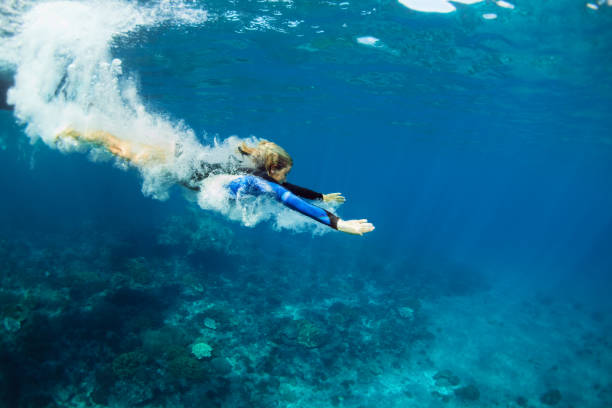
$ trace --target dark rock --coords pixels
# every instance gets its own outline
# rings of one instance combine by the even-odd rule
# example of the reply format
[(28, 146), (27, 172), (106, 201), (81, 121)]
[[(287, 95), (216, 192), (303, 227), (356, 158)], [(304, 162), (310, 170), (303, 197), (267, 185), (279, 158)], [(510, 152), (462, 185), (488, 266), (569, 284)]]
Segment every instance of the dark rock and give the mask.
[(456, 396), (461, 399), (465, 401), (475, 401), (479, 399), (480, 395), (480, 393), (478, 389), (475, 385), (470, 385), (463, 387), (459, 388), (454, 391)]
[(527, 399), (525, 397), (519, 396), (518, 398), (517, 396), (516, 402), (519, 406), (523, 407), (527, 407)]
[(216, 357), (218, 358), (213, 358), (211, 361), (211, 365), (215, 373), (215, 374), (222, 375), (226, 375), (232, 372), (232, 365), (228, 362), (226, 358), (220, 357)]
[(361, 317), (358, 308), (351, 307), (340, 302), (335, 302), (328, 310), (328, 322), (334, 327), (339, 330), (346, 330)]
[(96, 387), (107, 390), (111, 388), (114, 385), (116, 377), (112, 369), (109, 365), (104, 365), (97, 370), (95, 374), (96, 383)]
[(307, 348), (317, 348), (323, 345), (326, 341), (326, 334), (321, 327), (310, 321), (304, 319), (297, 322), (297, 337), (296, 342), (301, 345)]
[(437, 397), (438, 398), (444, 403), (448, 403), (450, 400), (449, 396), (445, 394), (442, 394), (437, 391), (434, 391), (430, 393), (433, 397)]
[(183, 353), (168, 361), (168, 371), (175, 379), (185, 379), (195, 381), (202, 381), (206, 376), (205, 367), (200, 360), (196, 359), (192, 354)]
[(146, 363), (148, 359), (147, 355), (139, 351), (130, 351), (119, 355), (112, 361), (112, 369), (116, 376), (122, 379), (126, 379), (135, 376), (138, 370), (140, 370)]
[(101, 387), (96, 387), (92, 392), (90, 395), (91, 400), (95, 403), (99, 405), (107, 405), (108, 403), (109, 390)]
[(552, 406), (558, 404), (560, 401), (562, 397), (560, 391), (557, 389), (551, 389), (546, 392), (540, 396), (540, 401), (544, 404)]
[(30, 395), (26, 396), (21, 406), (28, 407), (35, 407), (54, 408), (58, 407), (50, 395), (43, 394), (38, 394)]
[(284, 344), (290, 344), (294, 343), (298, 335), (298, 327), (295, 321), (289, 318), (281, 318), (277, 323), (278, 327), (277, 332), (275, 336), (275, 341)]
[(459, 377), (455, 375), (449, 370), (442, 370), (434, 375), (433, 379), (436, 380), (436, 386), (454, 386), (459, 385), (460, 381)]
[(351, 389), (351, 387), (356, 383), (352, 380), (345, 380), (341, 382), (341, 385), (345, 388), (343, 389), (347, 390), (347, 391)]

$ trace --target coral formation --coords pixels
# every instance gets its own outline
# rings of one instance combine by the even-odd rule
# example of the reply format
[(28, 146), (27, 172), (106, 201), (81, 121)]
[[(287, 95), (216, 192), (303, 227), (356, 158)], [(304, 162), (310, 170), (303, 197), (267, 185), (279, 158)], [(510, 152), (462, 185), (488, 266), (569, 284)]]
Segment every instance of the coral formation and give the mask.
[[(118, 248), (83, 245), (78, 252), (30, 241), (5, 243), (6, 269), (0, 299), (4, 381), (20, 386), (0, 385), (0, 396), (14, 408), (44, 406), (54, 403), (64, 406), (95, 404), (103, 406), (191, 406), (205, 402), (210, 406), (318, 406), (359, 407), (366, 400), (384, 406), (409, 405), (418, 400), (431, 404), (490, 405), (503, 397), (488, 391), (492, 387), (461, 383), (474, 376), (451, 364), (434, 363), (437, 342), (446, 337), (446, 326), (432, 318), (432, 307), (459, 296), (452, 290), (443, 298), (425, 272), (380, 274), (361, 283), (341, 271), (324, 275), (297, 254), (290, 257), (272, 252), (265, 258), (257, 258), (257, 246), (231, 257), (239, 260), (220, 269), (206, 269), (208, 258), (182, 252), (159, 255), (167, 245), (161, 245), (145, 257), (127, 243)], [(544, 405), (562, 404), (559, 390), (552, 389), (543, 394), (525, 389), (521, 397), (508, 397), (508, 406), (529, 406), (528, 399)], [(608, 347), (605, 339), (584, 336), (582, 352)], [(608, 386), (600, 385), (594, 397), (605, 406), (612, 398)], [(50, 271), (46, 279), (34, 279), (42, 264)], [(552, 301), (528, 307), (559, 307)], [(335, 257), (322, 251), (319, 255), (327, 262)], [(19, 288), (27, 281), (30, 286), (26, 292)], [(377, 397), (364, 397), (366, 388)], [(383, 383), (403, 379), (389, 387)], [(83, 380), (83, 371), (92, 373)], [(439, 283), (446, 289), (447, 279)]]
[(215, 216), (201, 212), (201, 210), (193, 208), (186, 216), (173, 216), (168, 219), (158, 236), (158, 241), (160, 244), (174, 247), (180, 247), (186, 250), (188, 254), (195, 254), (204, 251), (214, 251), (227, 254), (234, 253), (237, 249), (234, 237), (235, 233), (227, 224), (219, 221)]
[(562, 397), (561, 392), (557, 389), (550, 389), (541, 395), (539, 399), (541, 403), (551, 406), (556, 405), (561, 401)]
[(112, 369), (115, 375), (120, 378), (123, 379), (133, 378), (138, 372), (144, 366), (148, 359), (147, 355), (146, 355), (140, 351), (130, 351), (119, 355), (112, 361)]
[(449, 370), (441, 370), (435, 374), (433, 378), (434, 378), (436, 386), (454, 386), (459, 385), (460, 381), (459, 377), (455, 375)]
[(300, 320), (297, 324), (297, 335), (296, 342), (301, 345), (307, 348), (315, 348), (319, 347), (324, 344), (325, 340), (325, 334), (323, 330), (317, 325), (310, 321), (306, 320)]
[(199, 342), (192, 345), (191, 350), (192, 354), (198, 359), (200, 360), (204, 358), (210, 358), (212, 355), (212, 347), (206, 343), (202, 342)]
[(466, 386), (455, 389), (454, 392), (457, 397), (462, 400), (469, 401), (477, 401), (480, 397), (480, 391), (475, 385), (471, 384)]
[(195, 381), (202, 381), (206, 376), (206, 369), (202, 362), (193, 356), (187, 353), (177, 353), (168, 362), (168, 371), (175, 379), (183, 379)]

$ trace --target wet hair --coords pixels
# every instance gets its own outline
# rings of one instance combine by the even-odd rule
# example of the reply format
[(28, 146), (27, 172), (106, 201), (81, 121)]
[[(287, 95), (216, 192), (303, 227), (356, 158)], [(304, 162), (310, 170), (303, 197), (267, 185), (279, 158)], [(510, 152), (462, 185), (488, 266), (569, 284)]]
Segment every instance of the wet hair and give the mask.
[(263, 140), (255, 147), (249, 147), (243, 142), (241, 146), (239, 146), (239, 151), (243, 154), (251, 156), (259, 168), (265, 169), (268, 174), (274, 169), (282, 169), (293, 165), (292, 159), (284, 149), (275, 143)]

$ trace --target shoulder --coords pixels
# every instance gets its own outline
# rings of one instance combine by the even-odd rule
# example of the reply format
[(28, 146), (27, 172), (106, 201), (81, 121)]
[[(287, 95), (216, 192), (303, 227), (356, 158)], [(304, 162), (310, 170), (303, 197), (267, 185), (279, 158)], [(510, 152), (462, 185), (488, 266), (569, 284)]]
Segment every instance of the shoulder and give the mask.
[(264, 192), (274, 192), (274, 184), (258, 176), (250, 174), (245, 174), (236, 177), (230, 182), (234, 186), (244, 188), (250, 188), (258, 190)]

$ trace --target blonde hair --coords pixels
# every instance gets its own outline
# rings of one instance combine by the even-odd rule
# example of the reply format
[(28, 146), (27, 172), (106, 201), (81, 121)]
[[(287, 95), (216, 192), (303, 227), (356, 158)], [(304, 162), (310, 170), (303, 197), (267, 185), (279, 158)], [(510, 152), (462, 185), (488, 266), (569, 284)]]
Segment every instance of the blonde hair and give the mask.
[(255, 147), (248, 147), (244, 141), (240, 147), (239, 145), (239, 151), (244, 154), (251, 156), (259, 168), (264, 168), (269, 175), (272, 169), (280, 169), (294, 165), (292, 159), (284, 149), (275, 143), (263, 140)]

